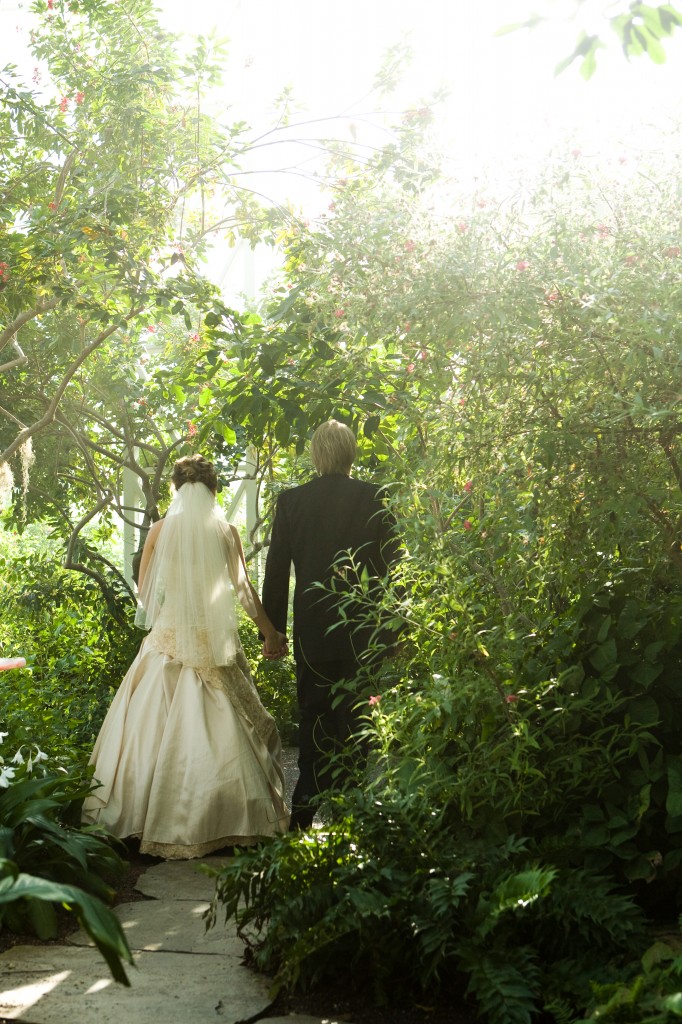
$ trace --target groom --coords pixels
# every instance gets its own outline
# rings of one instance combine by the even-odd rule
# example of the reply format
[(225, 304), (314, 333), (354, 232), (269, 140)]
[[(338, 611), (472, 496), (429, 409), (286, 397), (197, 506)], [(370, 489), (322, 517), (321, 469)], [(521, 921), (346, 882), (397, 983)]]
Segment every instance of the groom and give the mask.
[(337, 706), (338, 695), (332, 692), (334, 683), (355, 678), (362, 658), (368, 652), (372, 631), (344, 621), (335, 595), (328, 592), (330, 584), (340, 590), (351, 563), (346, 557), (346, 568), (338, 564), (340, 554), (352, 551), (352, 571), (356, 580), (365, 568), (370, 576), (381, 579), (399, 556), (394, 517), (386, 510), (380, 490), (374, 485), (351, 478), (350, 474), (356, 451), (356, 439), (349, 427), (332, 419), (316, 429), (311, 440), (310, 455), (318, 476), (305, 484), (282, 493), (277, 502), (262, 591), (262, 605), (277, 630), (286, 633), (290, 569), (293, 562), (296, 577), (293, 608), (293, 649), (296, 666), (299, 713), (299, 778), (293, 794), (291, 828), (310, 828), (316, 810), (310, 800), (332, 784), (331, 755), (343, 751), (359, 723), (352, 696), (345, 696)]

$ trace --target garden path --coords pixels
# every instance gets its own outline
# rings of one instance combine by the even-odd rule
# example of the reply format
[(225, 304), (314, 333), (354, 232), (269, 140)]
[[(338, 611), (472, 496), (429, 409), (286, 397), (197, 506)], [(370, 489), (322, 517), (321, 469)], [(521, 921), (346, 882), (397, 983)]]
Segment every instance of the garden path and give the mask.
[(263, 1020), (264, 1024), (336, 1024), (330, 1016), (270, 1016), (272, 1001), (268, 993), (269, 981), (240, 964), (244, 946), (231, 929), (218, 925), (207, 933), (202, 919), (213, 892), (214, 879), (199, 866), (219, 867), (226, 859), (214, 855), (201, 861), (179, 861), (154, 864), (138, 880), (136, 888), (151, 899), (118, 905), (115, 909), (134, 955), (135, 967), (129, 969), (130, 989), (114, 983), (103, 960), (82, 930), (72, 934), (63, 945), (15, 946), (0, 956), (0, 1018), (32, 1024), (154, 1024), (201, 1024), (218, 1021), (222, 1024), (245, 1024)]
[[(201, 861), (178, 861), (153, 864), (138, 878), (135, 888), (149, 899), (121, 904), (115, 907), (134, 956), (135, 966), (127, 970), (132, 987), (126, 988), (113, 982), (103, 959), (81, 929), (68, 937), (62, 945), (17, 945), (0, 954), (0, 1022), (17, 1020), (29, 1024), (155, 1024), (206, 1024), (213, 1021), (228, 1024), (338, 1024), (334, 1017), (302, 1015), (273, 1016), (268, 980), (242, 965), (244, 947), (231, 928), (218, 924), (206, 933), (203, 916), (214, 891), (214, 878), (200, 867), (216, 868), (226, 861), (224, 857), (214, 855)], [(290, 748), (284, 751), (283, 765), (289, 796), (295, 783), (297, 750)]]

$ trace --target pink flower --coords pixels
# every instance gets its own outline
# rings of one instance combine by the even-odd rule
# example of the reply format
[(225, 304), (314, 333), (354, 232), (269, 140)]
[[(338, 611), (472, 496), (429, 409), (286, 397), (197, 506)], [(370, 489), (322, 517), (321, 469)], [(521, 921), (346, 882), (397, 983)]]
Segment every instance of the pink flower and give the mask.
[(193, 332), (189, 334), (189, 340), (193, 342), (195, 344), (199, 343), (200, 337), (198, 332)]
[(512, 704), (519, 700), (519, 696), (514, 694), (507, 694), (504, 699), (505, 703)]
[(471, 493), (471, 492), (473, 488), (473, 482), (469, 479), (464, 485), (464, 489), (467, 493)]
[(516, 270), (520, 272), (526, 271), (530, 267), (530, 263), (525, 260), (519, 260), (516, 264)]
[(457, 229), (459, 233), (464, 234), (468, 233), (469, 229), (469, 225), (463, 221), (457, 222)]
[(187, 420), (188, 433), (190, 437), (195, 437), (198, 433), (198, 429), (195, 423), (191, 420)]
[(575, 160), (582, 156), (582, 151), (577, 148), (573, 148), (575, 149), (571, 150), (571, 154)]
[(681, 251), (680, 246), (673, 245), (668, 247), (664, 250), (664, 255), (668, 258), (675, 258), (679, 256)]
[(404, 244), (404, 249), (408, 252), (412, 252), (415, 250), (416, 246), (415, 242), (409, 238)]
[(32, 77), (32, 81), (37, 85), (40, 81), (41, 77), (40, 71), (38, 67), (34, 67)]
[(465, 519), (463, 523), (463, 527), (465, 531), (470, 531), (473, 527), (472, 523), (469, 519)]
[(5, 261), (0, 261), (0, 281), (5, 282), (9, 275), (9, 266)]
[(146, 330), (150, 333), (155, 333), (157, 329), (155, 325), (148, 325)]
[(413, 373), (415, 369), (415, 363), (411, 363), (407, 365), (406, 369), (408, 373)]
[(85, 94), (81, 91), (76, 92), (76, 96), (75, 100), (77, 105), (81, 105), (85, 98)]
[(548, 302), (554, 302), (558, 301), (559, 297), (559, 293), (557, 290), (553, 290), (546, 293), (546, 298)]
[(54, 0), (47, 0), (47, 9), (51, 12), (54, 8)]
[(338, 308), (334, 313), (335, 318), (339, 319), (345, 316), (345, 309), (341, 308)]
[(460, 407), (464, 407), (466, 404), (466, 399), (464, 398), (460, 398), (459, 403), (458, 403)]
[(59, 108), (61, 112), (66, 112), (66, 111), (68, 107), (68, 98), (66, 97), (62, 97), (61, 102), (60, 100)]
[(371, 706), (375, 706), (379, 704), (381, 700), (381, 695), (376, 695), (374, 696), (370, 696), (369, 701), (369, 705)]

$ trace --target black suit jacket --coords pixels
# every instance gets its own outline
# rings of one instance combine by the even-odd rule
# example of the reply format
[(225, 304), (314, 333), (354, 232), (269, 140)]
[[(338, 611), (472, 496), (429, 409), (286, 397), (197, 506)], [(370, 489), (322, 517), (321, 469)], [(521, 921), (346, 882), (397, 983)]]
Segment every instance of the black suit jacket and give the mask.
[(286, 633), (290, 569), (293, 562), (296, 577), (293, 608), (293, 631), (294, 655), (297, 661), (322, 662), (343, 659), (357, 660), (367, 648), (372, 630), (354, 628), (345, 624), (328, 631), (339, 622), (338, 599), (313, 586), (317, 582), (328, 585), (333, 578), (337, 589), (344, 589), (344, 579), (333, 567), (342, 552), (352, 550), (355, 564), (367, 569), (371, 577), (384, 577), (388, 567), (400, 556), (394, 518), (385, 507), (380, 489), (369, 483), (359, 481), (342, 474), (330, 474), (317, 477), (305, 484), (282, 493), (278, 499), (266, 564), (262, 601), (266, 612), (277, 629)]

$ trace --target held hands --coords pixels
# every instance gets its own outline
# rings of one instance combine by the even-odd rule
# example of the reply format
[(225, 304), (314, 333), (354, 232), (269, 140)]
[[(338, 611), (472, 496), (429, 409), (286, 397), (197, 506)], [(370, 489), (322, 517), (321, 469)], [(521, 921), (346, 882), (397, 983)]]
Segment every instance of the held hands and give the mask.
[(264, 658), (271, 660), (276, 660), (285, 656), (288, 652), (288, 644), (285, 634), (275, 630), (272, 634), (268, 634), (264, 640), (262, 653)]

